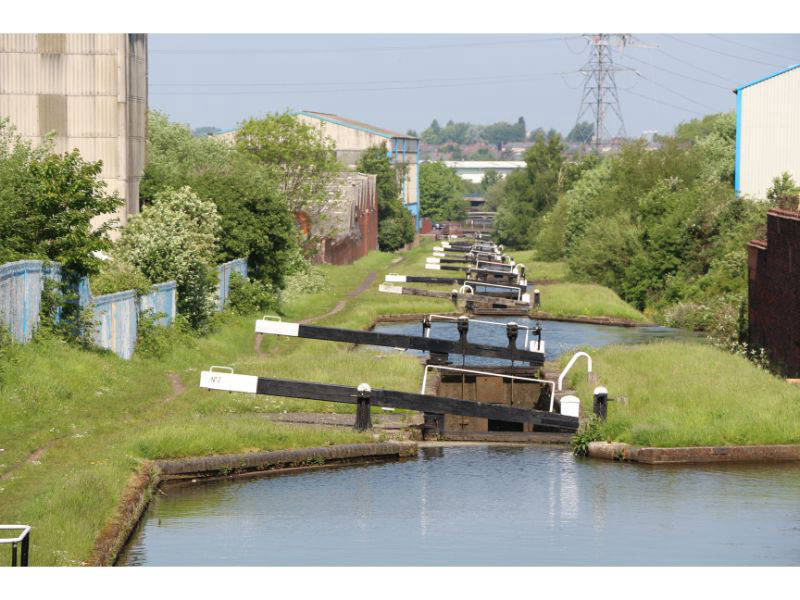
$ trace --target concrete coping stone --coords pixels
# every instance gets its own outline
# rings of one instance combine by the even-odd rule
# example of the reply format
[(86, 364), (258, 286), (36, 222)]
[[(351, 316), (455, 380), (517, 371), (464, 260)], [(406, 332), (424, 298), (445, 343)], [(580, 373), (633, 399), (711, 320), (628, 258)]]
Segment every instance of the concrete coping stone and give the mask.
[(776, 445), (716, 446), (678, 447), (672, 448), (638, 447), (619, 442), (589, 442), (588, 447), (588, 456), (613, 460), (625, 460), (648, 464), (683, 464), (733, 462), (775, 462), (800, 460), (800, 444)]

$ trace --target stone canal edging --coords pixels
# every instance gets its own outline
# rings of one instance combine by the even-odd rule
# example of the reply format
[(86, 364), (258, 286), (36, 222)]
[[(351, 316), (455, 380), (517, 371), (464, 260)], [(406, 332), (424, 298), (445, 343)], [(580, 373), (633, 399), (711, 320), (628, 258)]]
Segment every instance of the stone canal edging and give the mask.
[(405, 458), (415, 456), (418, 446), (412, 442), (386, 442), (384, 443), (347, 444), (310, 448), (164, 460), (147, 461), (133, 474), (126, 487), (119, 505), (111, 521), (101, 530), (87, 564), (91, 566), (101, 566), (112, 565), (135, 529), (153, 494), (162, 482), (185, 480), (206, 480), (269, 473), (293, 472), (302, 470)]
[(649, 464), (682, 464), (736, 462), (779, 462), (800, 460), (800, 445), (709, 446), (665, 448), (645, 447), (636, 447), (622, 442), (589, 442), (587, 456), (611, 460), (623, 460)]

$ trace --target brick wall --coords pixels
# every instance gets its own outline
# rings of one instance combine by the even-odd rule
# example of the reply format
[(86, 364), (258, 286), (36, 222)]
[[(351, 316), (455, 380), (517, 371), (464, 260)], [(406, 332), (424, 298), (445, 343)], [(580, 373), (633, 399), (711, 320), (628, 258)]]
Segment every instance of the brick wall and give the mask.
[(764, 348), (774, 363), (785, 371), (787, 376), (800, 377), (800, 212), (777, 209), (769, 210), (767, 225), (767, 240), (752, 240), (748, 245), (749, 340), (751, 345)]
[(376, 179), (375, 175), (348, 174), (343, 183), (348, 204), (346, 212), (343, 216), (346, 232), (335, 239), (325, 238), (321, 244), (319, 253), (316, 258), (316, 262), (340, 265), (349, 264), (378, 248), (378, 213)]

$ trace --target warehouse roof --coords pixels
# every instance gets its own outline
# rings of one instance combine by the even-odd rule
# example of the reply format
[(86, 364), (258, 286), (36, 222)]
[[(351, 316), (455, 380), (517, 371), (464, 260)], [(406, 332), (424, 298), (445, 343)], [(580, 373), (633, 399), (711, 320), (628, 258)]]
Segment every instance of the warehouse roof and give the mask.
[(527, 167), (526, 161), (443, 161), (445, 165), (451, 168), (463, 168), (488, 169), (515, 169)]
[(777, 76), (797, 68), (800, 67), (800, 63), (783, 69), (779, 71), (763, 77), (751, 82), (738, 87), (734, 91), (734, 93), (738, 93), (738, 91), (751, 86), (762, 82), (766, 80)]
[(377, 135), (389, 138), (419, 139), (416, 137), (389, 130), (369, 124), (345, 117), (330, 113), (326, 113), (304, 110), (297, 113), (310, 117), (365, 131)]

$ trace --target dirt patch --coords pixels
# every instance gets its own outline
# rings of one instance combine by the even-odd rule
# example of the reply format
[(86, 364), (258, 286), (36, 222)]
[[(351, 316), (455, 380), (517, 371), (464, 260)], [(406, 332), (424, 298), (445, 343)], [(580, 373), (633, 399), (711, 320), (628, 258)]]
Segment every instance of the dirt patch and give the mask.
[[(310, 324), (338, 313), (344, 309), (348, 302), (348, 300), (340, 300), (333, 309), (324, 314), (312, 317), (299, 321), (300, 324)], [(356, 297), (368, 289), (377, 277), (377, 273), (373, 271), (369, 273), (361, 284), (356, 288), (348, 293), (348, 298), (351, 299)]]
[(165, 403), (170, 402), (185, 392), (186, 387), (181, 380), (179, 375), (175, 373), (171, 372), (167, 374), (169, 382), (170, 381), (172, 388), (171, 394), (162, 401)]

